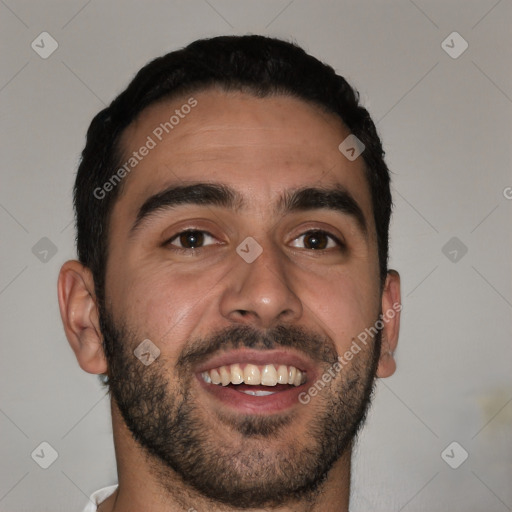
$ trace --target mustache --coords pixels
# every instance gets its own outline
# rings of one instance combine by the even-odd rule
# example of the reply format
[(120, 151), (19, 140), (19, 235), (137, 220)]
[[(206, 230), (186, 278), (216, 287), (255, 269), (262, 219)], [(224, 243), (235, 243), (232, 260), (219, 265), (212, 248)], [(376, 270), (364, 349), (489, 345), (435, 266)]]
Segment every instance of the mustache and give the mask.
[(206, 339), (197, 339), (187, 345), (180, 355), (176, 364), (177, 368), (186, 369), (201, 364), (218, 352), (242, 348), (247, 348), (259, 350), (269, 350), (283, 348), (291, 348), (301, 352), (309, 358), (318, 363), (332, 365), (338, 360), (338, 353), (332, 340), (328, 337), (324, 337), (298, 326), (279, 326), (264, 332), (259, 331), (249, 326), (236, 326), (223, 329)]

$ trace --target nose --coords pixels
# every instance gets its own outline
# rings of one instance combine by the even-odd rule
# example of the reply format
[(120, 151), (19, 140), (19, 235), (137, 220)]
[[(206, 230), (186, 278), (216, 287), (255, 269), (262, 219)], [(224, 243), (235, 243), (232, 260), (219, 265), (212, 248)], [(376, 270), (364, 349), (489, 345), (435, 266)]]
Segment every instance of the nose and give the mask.
[(303, 310), (302, 304), (296, 293), (296, 281), (294, 282), (291, 269), (287, 267), (284, 255), (276, 248), (266, 243), (261, 254), (250, 264), (237, 254), (234, 255), (235, 265), (229, 277), (229, 283), (221, 299), (221, 314), (232, 322), (243, 324), (248, 324), (261, 329), (269, 329), (283, 322), (295, 322), (302, 316)]

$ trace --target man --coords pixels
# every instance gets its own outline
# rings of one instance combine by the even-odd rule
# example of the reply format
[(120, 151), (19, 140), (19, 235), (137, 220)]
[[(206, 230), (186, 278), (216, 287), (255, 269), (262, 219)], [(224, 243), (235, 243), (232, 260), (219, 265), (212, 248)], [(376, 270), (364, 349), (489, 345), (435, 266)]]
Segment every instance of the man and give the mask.
[(86, 510), (107, 512), (250, 511), (347, 511), (349, 504), (351, 446), (368, 408), (375, 378), (392, 375), (399, 327), (400, 286), (398, 273), (388, 270), (388, 230), (391, 208), (389, 174), (376, 128), (351, 87), (334, 71), (293, 44), (260, 36), (203, 39), (151, 62), (138, 73), (127, 89), (91, 122), (75, 185), (78, 261), (68, 261), (62, 267), (57, 288), (65, 332), (82, 370), (105, 375), (110, 395), (119, 484), (96, 492)]

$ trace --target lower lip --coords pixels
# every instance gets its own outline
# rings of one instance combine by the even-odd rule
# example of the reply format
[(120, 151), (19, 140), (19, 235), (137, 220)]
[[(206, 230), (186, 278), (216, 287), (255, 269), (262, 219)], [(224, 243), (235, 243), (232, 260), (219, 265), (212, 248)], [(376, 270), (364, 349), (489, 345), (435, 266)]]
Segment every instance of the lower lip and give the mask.
[[(293, 407), (300, 403), (299, 398), (300, 393), (306, 389), (308, 383), (282, 391), (276, 392), (272, 395), (258, 396), (250, 395), (235, 389), (229, 386), (224, 386), (206, 383), (200, 375), (195, 375), (203, 389), (216, 399), (230, 408), (242, 413), (249, 414), (258, 414), (262, 415), (275, 413), (284, 411)], [(258, 386), (254, 386), (255, 390), (259, 390), (272, 391), (273, 387), (269, 386), (265, 387)]]

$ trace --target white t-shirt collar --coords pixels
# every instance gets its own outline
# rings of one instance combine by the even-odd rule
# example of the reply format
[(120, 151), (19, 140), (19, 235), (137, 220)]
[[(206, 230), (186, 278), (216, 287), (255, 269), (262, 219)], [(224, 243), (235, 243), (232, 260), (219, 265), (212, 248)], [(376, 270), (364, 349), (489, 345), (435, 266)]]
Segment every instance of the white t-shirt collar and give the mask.
[(90, 496), (90, 500), (86, 506), (83, 510), (83, 512), (97, 512), (97, 506), (113, 494), (118, 487), (118, 483), (107, 487), (105, 487), (96, 491)]

